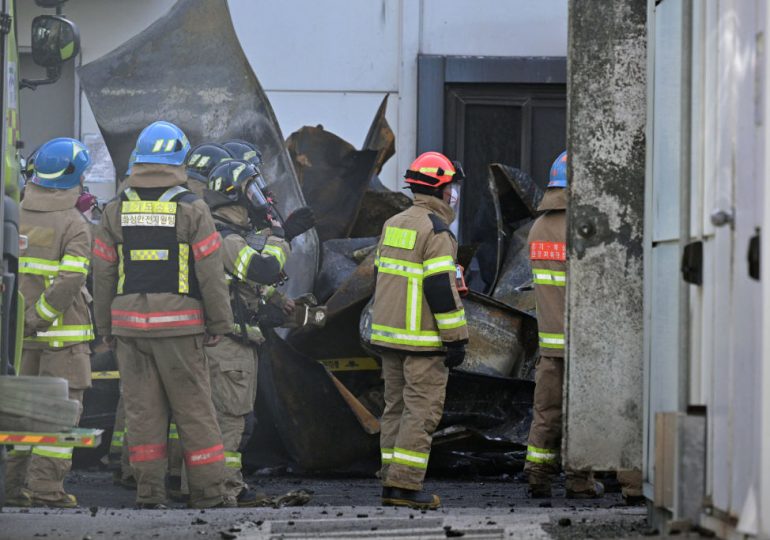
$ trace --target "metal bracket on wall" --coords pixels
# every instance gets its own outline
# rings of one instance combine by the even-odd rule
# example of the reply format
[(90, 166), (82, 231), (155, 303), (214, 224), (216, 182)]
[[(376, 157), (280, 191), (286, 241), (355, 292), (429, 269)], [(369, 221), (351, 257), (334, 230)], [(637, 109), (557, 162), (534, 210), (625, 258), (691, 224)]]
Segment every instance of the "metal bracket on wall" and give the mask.
[(0, 16), (0, 32), (2, 35), (6, 35), (10, 32), (12, 23), (12, 17), (6, 13), (2, 13)]
[(703, 241), (697, 241), (686, 245), (683, 252), (681, 266), (682, 276), (685, 282), (700, 286), (703, 282)]
[(760, 229), (757, 227), (755, 236), (752, 236), (749, 242), (749, 246), (747, 255), (748, 263), (748, 272), (750, 277), (755, 280), (760, 281), (761, 250)]

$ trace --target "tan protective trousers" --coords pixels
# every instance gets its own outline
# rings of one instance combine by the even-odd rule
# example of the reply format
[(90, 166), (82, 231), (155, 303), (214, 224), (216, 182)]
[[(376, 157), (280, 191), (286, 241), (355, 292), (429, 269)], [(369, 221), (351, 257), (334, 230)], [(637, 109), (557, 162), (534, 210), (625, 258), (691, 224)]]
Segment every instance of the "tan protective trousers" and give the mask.
[[(117, 406), (112, 438), (109, 453), (109, 462), (111, 470), (120, 470), (120, 478), (124, 481), (130, 480), (134, 476), (130, 465), (128, 447), (128, 434), (125, 428), (125, 411), (122, 394)], [(173, 421), (169, 424), (168, 447), (168, 464), (170, 476), (181, 476), (182, 472), (183, 455), (176, 425)]]
[(381, 421), (380, 441), (382, 461), (380, 476), (384, 486), (415, 490), (422, 489), (432, 442), (432, 436), (442, 416), (449, 370), (444, 365), (444, 356), (421, 356), (391, 351), (382, 354), (382, 374), (384, 381), (384, 391), (385, 407)]
[(245, 427), (245, 418), (253, 410), (257, 392), (257, 355), (255, 347), (224, 336), (220, 345), (209, 350), (210, 368), (212, 387), (212, 397), (223, 438), (226, 459), (225, 478), (225, 495), (234, 500), (242, 490), (248, 487), (244, 481), (241, 469), (241, 456), (239, 449)]
[[(241, 470), (242, 464), (239, 448), (245, 427), (245, 418), (253, 409), (256, 398), (257, 380), (257, 357), (256, 348), (225, 336), (217, 347), (206, 349), (206, 353), (209, 363), (212, 397), (225, 449), (225, 473), (224, 482), (225, 496), (232, 501), (236, 499), (241, 490), (248, 487), (243, 478)], [(179, 442), (172, 423), (169, 438), (169, 467), (171, 476), (182, 476), (182, 462)]]
[(194, 507), (209, 507), (223, 503), (224, 448), (210, 397), (211, 391), (207, 361), (203, 351), (203, 335), (155, 338), (117, 337), (117, 355), (123, 386), (129, 459), (137, 481), (137, 503), (166, 503), (165, 477), (167, 468), (167, 441), (170, 416), (175, 418), (187, 467), (190, 491), (190, 504)]
[(564, 359), (559, 357), (550, 357), (541, 355), (536, 364), (534, 397), (533, 398), (533, 417), (528, 439), (528, 445), (525, 471), (529, 471), (533, 474), (541, 474), (547, 477), (558, 472), (561, 464), (560, 454), (562, 431), (562, 415), (564, 364)]
[[(71, 467), (73, 449), (43, 446), (27, 447), (17, 445), (9, 453), (6, 465), (6, 482), (5, 491), (8, 496), (18, 496), (21, 489), (27, 487), (36, 499), (56, 501), (65, 497), (63, 482)], [(90, 351), (88, 344), (82, 343), (62, 349), (23, 349), (20, 375), (30, 375), (60, 377), (68, 380), (69, 390), (69, 398), (81, 402), (81, 413), (84, 390), (90, 386), (91, 376)]]
[[(551, 477), (559, 471), (561, 464), (560, 454), (562, 435), (562, 417), (564, 366), (564, 358), (540, 355), (536, 365), (535, 384), (533, 403), (533, 418), (529, 433), (527, 455), (524, 470), (529, 473), (530, 483), (543, 483), (550, 482)], [(578, 491), (593, 488), (593, 477), (590, 472), (574, 471), (567, 471), (567, 488)]]
[(121, 390), (121, 395), (118, 402), (110, 447), (108, 457), (111, 470), (120, 470), (120, 474), (121, 480), (126, 481), (133, 477), (133, 472), (130, 467), (128, 449), (127, 435), (125, 427), (125, 408)]

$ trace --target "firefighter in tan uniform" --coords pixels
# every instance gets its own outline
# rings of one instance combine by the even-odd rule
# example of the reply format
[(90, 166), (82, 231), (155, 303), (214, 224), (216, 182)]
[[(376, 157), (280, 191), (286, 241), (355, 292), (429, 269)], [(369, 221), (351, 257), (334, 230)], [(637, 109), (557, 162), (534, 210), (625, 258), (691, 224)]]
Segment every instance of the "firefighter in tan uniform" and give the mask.
[(413, 206), (388, 220), (384, 226), (375, 262), (377, 273), (372, 315), (371, 343), (382, 351), (382, 372), (385, 385), (385, 409), (381, 420), (382, 504), (434, 509), (440, 506), (440, 497), (422, 491), (434, 431), (442, 415), (449, 369), (463, 362), (468, 335), (464, 310), (456, 286), (456, 263), (457, 243), (448, 226), (455, 218), (453, 207), (458, 199), (454, 183), (462, 179), (462, 170), (440, 153), (429, 152), (417, 157), (406, 174), (406, 181), (414, 194)]
[[(257, 314), (263, 299), (261, 289), (281, 282), (284, 265), (290, 252), (290, 240), (313, 225), (312, 215), (308, 209), (300, 209), (289, 217), (284, 228), (269, 219), (267, 198), (257, 185), (258, 169), (246, 161), (232, 160), (215, 167), (210, 176), (206, 199), (223, 240), (222, 246), (224, 269), (230, 283), (230, 292), (235, 324), (219, 346), (209, 352), (212, 386), (212, 396), (224, 442), (226, 460), (225, 495), (240, 506), (255, 506), (259, 497), (244, 481), (241, 471), (241, 455), (239, 451), (245, 427), (246, 416), (253, 410), (257, 386), (257, 346), (264, 341), (257, 322)], [(264, 229), (258, 234), (252, 234), (255, 229)], [(289, 300), (288, 309), (294, 306)]]
[(95, 291), (95, 313), (98, 332), (104, 336), (115, 336), (117, 357), (122, 380), (129, 459), (137, 480), (137, 504), (143, 508), (159, 508), (166, 502), (167, 435), (170, 415), (175, 418), (188, 470), (191, 507), (223, 506), (224, 449), (210, 396), (209, 370), (202, 346), (214, 346), (233, 325), (220, 250), (221, 241), (205, 203), (182, 186), (187, 180), (183, 164), (190, 145), (181, 130), (168, 122), (155, 122), (143, 130), (136, 143), (136, 159), (124, 193), (106, 206), (94, 243)]
[[(90, 352), (88, 344), (94, 337), (88, 305), (92, 301), (85, 287), (90, 261), (91, 239), (90, 225), (75, 206), (82, 189), (82, 176), (91, 161), (86, 147), (75, 139), (59, 138), (45, 143), (36, 154), (33, 176), (27, 184), (20, 212), (20, 232), (27, 237), (27, 247), (22, 249), (19, 261), (20, 289), (26, 301), (24, 341), (20, 374), (60, 377), (68, 380), (69, 397), (82, 403), (84, 391), (91, 385)], [(64, 491), (63, 481), (71, 467), (72, 449), (43, 446), (27, 447), (17, 446), (9, 453), (5, 491), (8, 506), (36, 506), (77, 507), (77, 499)]]
[[(567, 177), (567, 153), (563, 152), (556, 160), (551, 169), (548, 187), (538, 210), (544, 212), (535, 222), (530, 231), (528, 240), (536, 299), (540, 354), (536, 367), (532, 425), (530, 429), (525, 469), (528, 473), (529, 491), (532, 498), (547, 498), (551, 496), (551, 484), (553, 476), (559, 472), (562, 429), (562, 412), (565, 348), (566, 239)], [(593, 498), (603, 496), (603, 486), (594, 480), (590, 473), (573, 471), (567, 471), (567, 498)]]
[[(221, 145), (214, 143), (206, 142), (191, 149), (185, 163), (187, 175), (186, 187), (196, 195), (202, 198), (211, 170), (221, 162), (233, 159), (232, 155)], [(168, 488), (170, 499), (178, 501), (185, 501), (187, 497), (183, 490), (182, 473), (183, 455), (177, 426), (173, 419), (169, 426), (168, 439), (168, 453), (169, 475)], [(122, 475), (127, 475), (123, 470)]]

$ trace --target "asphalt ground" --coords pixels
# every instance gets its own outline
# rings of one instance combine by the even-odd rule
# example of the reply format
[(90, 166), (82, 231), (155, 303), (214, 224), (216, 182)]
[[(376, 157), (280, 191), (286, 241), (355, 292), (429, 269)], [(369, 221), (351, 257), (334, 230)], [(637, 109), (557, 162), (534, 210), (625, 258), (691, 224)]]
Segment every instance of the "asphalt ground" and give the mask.
[(310, 501), (303, 507), (191, 510), (177, 503), (167, 510), (134, 510), (134, 492), (113, 484), (110, 473), (74, 471), (68, 480), (67, 490), (77, 496), (81, 507), (73, 510), (4, 508), (0, 516), (0, 539), (179, 538), (261, 539), (276, 538), (577, 538), (638, 538), (656, 535), (646, 524), (646, 510), (643, 506), (627, 507), (618, 494), (609, 494), (599, 500), (576, 501), (564, 499), (563, 483), (556, 484), (553, 499), (533, 501), (526, 496), (526, 485), (510, 478), (459, 480), (428, 480), (425, 487), (442, 496), (443, 509), (425, 512), (379, 506), (380, 485), (376, 479), (263, 477), (248, 479), (258, 490), (273, 496), (303, 489), (312, 495)]

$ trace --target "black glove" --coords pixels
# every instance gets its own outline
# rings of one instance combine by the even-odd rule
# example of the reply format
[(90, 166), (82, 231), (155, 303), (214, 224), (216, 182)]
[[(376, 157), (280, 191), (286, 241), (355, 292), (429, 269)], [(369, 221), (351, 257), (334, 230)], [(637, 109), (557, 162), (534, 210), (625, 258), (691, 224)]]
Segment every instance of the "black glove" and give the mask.
[(287, 323), (290, 319), (279, 305), (275, 305), (272, 301), (260, 306), (257, 315), (257, 321), (260, 326), (266, 328), (273, 328), (282, 326)]
[(294, 238), (305, 232), (314, 226), (316, 222), (314, 214), (311, 208), (307, 207), (301, 207), (292, 213), (286, 220), (284, 224), (285, 239), (290, 242)]
[(448, 368), (454, 368), (463, 363), (465, 356), (465, 343), (451, 342), (444, 344), (447, 349), (444, 365)]

